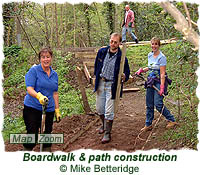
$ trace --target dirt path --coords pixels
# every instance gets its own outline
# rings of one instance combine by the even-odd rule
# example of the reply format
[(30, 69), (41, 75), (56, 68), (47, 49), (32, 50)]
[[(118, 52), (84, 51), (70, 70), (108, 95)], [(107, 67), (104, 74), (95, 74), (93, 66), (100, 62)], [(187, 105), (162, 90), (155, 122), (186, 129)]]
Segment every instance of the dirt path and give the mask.
[[(98, 129), (101, 124), (100, 120), (97, 122), (79, 137), (72, 143), (70, 144), (64, 149), (66, 143), (71, 139), (91, 122), (96, 120), (97, 116), (81, 115), (77, 115), (70, 117), (64, 117), (60, 123), (54, 123), (53, 133), (64, 133), (64, 144), (53, 144), (52, 151), (56, 151), (60, 150), (63, 151), (68, 152), (80, 149), (110, 150), (114, 149), (119, 150), (123, 150), (128, 152), (132, 152), (136, 150), (141, 150), (145, 143), (145, 141), (148, 136), (150, 132), (144, 133), (139, 137), (145, 140), (142, 140), (137, 138), (141, 128), (144, 126), (145, 118), (145, 99), (144, 95), (139, 90), (138, 92), (124, 93), (123, 97), (120, 101), (119, 109), (117, 115), (114, 120), (112, 132), (112, 141), (107, 144), (101, 144), (101, 140), (103, 135), (98, 134)], [(164, 132), (165, 128), (166, 121), (162, 120), (160, 121), (158, 127), (154, 129), (153, 136), (151, 137), (151, 141), (147, 143), (144, 149), (146, 150), (154, 148), (159, 148), (163, 143), (154, 140), (155, 136), (160, 134)], [(9, 144), (7, 141), (5, 148), (6, 151), (17, 151), (23, 149), (23, 145)], [(34, 151), (39, 151), (39, 144), (34, 149)], [(156, 114), (154, 118), (158, 118), (158, 114)]]
[[(101, 140), (103, 135), (98, 134), (98, 129), (101, 124), (100, 120), (94, 124), (90, 128), (74, 141), (67, 146), (65, 144), (75, 137), (78, 134), (87, 127), (89, 123), (94, 122), (99, 116), (79, 115), (75, 115), (71, 117), (66, 117), (62, 119), (60, 123), (54, 123), (53, 129), (53, 133), (64, 133), (64, 144), (52, 144), (52, 151), (63, 151), (68, 152), (79, 149), (87, 149), (110, 150), (114, 149), (119, 150), (123, 150), (129, 152), (142, 149), (147, 150), (155, 148), (162, 149), (173, 149), (175, 148), (166, 146), (168, 141), (164, 141), (158, 138), (166, 131), (165, 127), (167, 123), (162, 117), (157, 126), (152, 130), (152, 136), (149, 141), (145, 144), (146, 139), (151, 132), (143, 133), (138, 137), (140, 130), (145, 124), (145, 95), (140, 91), (136, 92), (123, 93), (123, 99), (120, 99), (119, 109), (117, 114), (114, 119), (112, 133), (112, 139), (110, 143), (106, 144), (101, 144)], [(23, 149), (23, 145), (13, 144), (9, 144), (7, 141), (5, 144), (5, 151), (17, 151)], [(78, 86), (76, 79), (71, 79), (70, 77), (75, 77), (77, 73), (73, 70), (71, 70), (69, 75), (68, 73), (65, 78), (69, 77), (69, 82), (72, 87), (77, 88)], [(77, 59), (71, 59), (69, 62), (72, 68), (75, 64), (77, 67)], [(4, 112), (10, 109), (10, 101), (5, 105)], [(155, 116), (154, 124), (159, 115), (156, 111)], [(34, 149), (34, 151), (39, 151), (39, 144)], [(127, 86), (135, 86), (131, 84)], [(22, 105), (24, 100), (21, 100)]]

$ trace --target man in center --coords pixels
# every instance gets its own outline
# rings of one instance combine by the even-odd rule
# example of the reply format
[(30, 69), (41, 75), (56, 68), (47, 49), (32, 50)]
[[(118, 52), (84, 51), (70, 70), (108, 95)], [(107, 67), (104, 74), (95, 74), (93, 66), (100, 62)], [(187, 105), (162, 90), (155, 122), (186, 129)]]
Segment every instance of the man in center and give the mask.
[[(122, 40), (121, 35), (117, 33), (113, 33), (110, 37), (110, 45), (104, 48), (101, 48), (98, 52), (95, 61), (94, 75), (96, 76), (95, 82), (96, 102), (96, 109), (101, 119), (102, 123), (102, 125), (98, 132), (101, 134), (105, 133), (104, 134), (102, 141), (102, 143), (106, 143), (110, 142), (111, 138), (111, 134), (112, 126), (114, 118), (114, 103), (116, 95), (118, 78), (122, 53), (119, 47), (120, 44)], [(127, 58), (125, 58), (124, 71), (122, 75), (121, 80), (123, 82), (128, 81), (130, 73), (130, 71)], [(121, 96), (122, 94), (122, 87), (121, 89)]]

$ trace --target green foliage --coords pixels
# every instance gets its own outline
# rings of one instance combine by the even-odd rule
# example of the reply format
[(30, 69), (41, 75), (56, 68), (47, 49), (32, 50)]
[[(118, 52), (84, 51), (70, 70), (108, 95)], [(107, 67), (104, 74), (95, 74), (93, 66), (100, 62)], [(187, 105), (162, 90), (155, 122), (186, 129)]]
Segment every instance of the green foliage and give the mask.
[(27, 65), (28, 64), (22, 64), (21, 67), (22, 65), (22, 69), (18, 69), (15, 73), (16, 74), (12, 74), (8, 77), (10, 78), (5, 79), (4, 83), (4, 87), (8, 87), (15, 86), (19, 84), (24, 81), (24, 76), (27, 71), (29, 68)]
[[(62, 116), (63, 117), (70, 116), (74, 114), (79, 114), (84, 112), (83, 105), (81, 99), (80, 100), (81, 96), (79, 90), (76, 89), (69, 84), (69, 81), (75, 78), (73, 77), (70, 79), (67, 79), (66, 75), (71, 71), (75, 71), (75, 66), (73, 66), (69, 64), (71, 59), (72, 59), (72, 55), (70, 54), (69, 54), (66, 56), (62, 57), (60, 53), (59, 52), (55, 52), (55, 60), (53, 66), (55, 70), (58, 74), (59, 80), (59, 99), (60, 109)], [(91, 92), (89, 91), (88, 95), (89, 97), (88, 96), (89, 103), (91, 103), (94, 107), (94, 98), (90, 97), (93, 95), (89, 95)]]
[[(3, 83), (4, 91), (4, 98), (15, 98), (25, 91), (24, 77), (26, 73), (35, 61), (33, 58), (34, 54), (30, 49), (30, 45), (26, 35), (22, 32), (22, 41), (23, 49), (12, 43), (16, 43), (16, 33), (18, 33), (15, 18), (10, 16), (20, 15), (23, 11), (23, 17), (21, 23), (25, 29), (34, 48), (37, 50), (48, 43), (47, 38), (52, 48), (58, 48), (57, 37), (61, 48), (76, 46), (81, 47), (108, 45), (109, 41), (109, 36), (111, 32), (117, 32), (121, 33), (121, 26), (124, 16), (124, 10), (125, 4), (129, 4), (135, 15), (135, 33), (139, 40), (149, 40), (154, 36), (164, 39), (175, 37), (179, 39), (179, 42), (162, 46), (161, 49), (166, 56), (168, 61), (167, 68), (168, 75), (173, 81), (172, 85), (168, 88), (170, 92), (169, 97), (175, 100), (180, 98), (184, 104), (182, 111), (181, 110), (182, 117), (188, 119), (189, 123), (185, 125), (185, 121), (178, 117), (178, 121), (183, 122), (185, 127), (181, 127), (182, 131), (174, 136), (176, 140), (184, 139), (184, 133), (187, 138), (191, 137), (191, 142), (196, 143), (192, 146), (196, 147), (197, 140), (196, 135), (197, 129), (195, 124), (196, 122), (198, 100), (195, 94), (195, 90), (197, 86), (197, 78), (195, 72), (198, 66), (198, 53), (191, 50), (191, 46), (186, 42), (182, 41), (182, 34), (174, 29), (175, 20), (169, 14), (164, 11), (158, 3), (144, 3), (124, 2), (118, 5), (110, 2), (85, 4), (82, 3), (73, 5), (68, 3), (60, 4), (56, 4), (57, 11), (55, 11), (55, 3), (51, 3), (45, 4), (47, 13), (45, 18), (44, 11), (44, 6), (33, 2), (25, 2), (21, 3), (3, 3), (4, 44), (4, 49), (5, 59), (3, 63), (3, 71), (4, 79)], [(63, 58), (59, 52), (55, 51), (55, 59), (53, 67), (58, 73), (59, 77), (59, 91), (61, 112), (63, 117), (69, 115), (76, 113), (82, 113), (83, 109), (80, 98), (80, 92), (70, 85), (70, 79), (66, 75), (76, 67), (70, 65), (69, 60), (73, 57), (69, 54)], [(141, 67), (147, 66), (147, 55), (152, 49), (148, 46), (138, 46), (127, 48), (127, 56), (129, 60), (131, 72), (132, 74)], [(198, 13), (198, 5), (187, 3), (191, 19), (196, 22), (199, 18)], [(95, 98), (91, 91), (87, 91), (89, 101), (93, 109), (95, 104)], [(186, 16), (182, 2), (172, 2), (182, 13)], [(174, 106), (173, 112), (177, 115), (177, 110)], [(58, 26), (56, 27), (55, 19), (56, 17)], [(199, 33), (198, 28), (193, 29)], [(127, 41), (131, 38), (127, 36)], [(189, 140), (185, 139), (188, 144)], [(191, 116), (190, 120), (187, 116)]]
[(3, 83), (4, 93), (4, 97), (15, 98), (22, 93), (20, 92), (25, 90), (25, 86), (24, 79), (26, 73), (30, 68), (33, 65), (30, 65), (28, 58), (31, 58), (33, 54), (32, 51), (31, 51), (27, 49), (22, 49), (21, 47), (14, 45), (13, 45), (9, 47), (4, 47), (4, 52), (5, 58), (3, 62), (3, 70), (4, 78)]
[(114, 24), (115, 8), (115, 4), (111, 2), (104, 2), (103, 5), (103, 9), (102, 14), (105, 16), (106, 22), (108, 25), (110, 32), (110, 34), (114, 32)]
[[(31, 58), (33, 54), (33, 52), (28, 49), (24, 48), (23, 49), (20, 47), (16, 45), (13, 45), (9, 47), (4, 47), (4, 54), (5, 58), (3, 62), (3, 69), (4, 77), (10, 76), (12, 73), (16, 72), (17, 67), (19, 66), (24, 67), (25, 65), (26, 69), (28, 65), (27, 65), (30, 60), (27, 59), (30, 58)], [(30, 68), (30, 65), (29, 66)]]
[(18, 56), (20, 51), (22, 48), (20, 46), (16, 45), (12, 45), (9, 47), (4, 47), (4, 51), (2, 52), (4, 52), (4, 56), (7, 57), (17, 57)]
[[(51, 48), (55, 48), (58, 47), (57, 38), (58, 37), (59, 46), (63, 48), (66, 47), (77, 46), (81, 47), (100, 46), (108, 44), (110, 33), (115, 32), (121, 33), (121, 26), (124, 16), (124, 10), (125, 4), (130, 4), (130, 8), (135, 12), (135, 31), (136, 35), (140, 41), (149, 40), (156, 35), (162, 39), (171, 38), (173, 37), (182, 38), (182, 34), (174, 29), (175, 20), (167, 13), (163, 10), (159, 3), (151, 2), (153, 3), (144, 3), (124, 2), (120, 4), (115, 4), (111, 2), (97, 3), (96, 2), (89, 4), (82, 3), (73, 5), (68, 3), (61, 4), (57, 4), (55, 9), (55, 3), (49, 3), (45, 4), (46, 10), (46, 18), (44, 14), (44, 6), (33, 2), (24, 2), (22, 3), (9, 3), (3, 5), (3, 13), (4, 21), (3, 19), (5, 30), (4, 40), (5, 45), (12, 45), (14, 41), (16, 43), (16, 36), (17, 31), (15, 18), (9, 17), (10, 16), (20, 15), (23, 11), (23, 18), (20, 20), (32, 44), (36, 50), (42, 46), (50, 44)], [(193, 4), (187, 3), (188, 10), (189, 10), (191, 19), (196, 22), (198, 19), (198, 4)], [(171, 2), (186, 16), (182, 2)], [(21, 33), (23, 45), (30, 48), (30, 45), (27, 41), (27, 37), (22, 31)], [(198, 32), (198, 28), (193, 26), (196, 32)], [(131, 37), (127, 37), (127, 39), (132, 41)]]
[(9, 138), (9, 134), (12, 133), (21, 133), (25, 132), (25, 126), (24, 121), (22, 117), (11, 117), (11, 114), (8, 114), (5, 116), (4, 117), (3, 129), (2, 132), (4, 140), (8, 140)]
[[(170, 85), (168, 89), (169, 95), (166, 97), (174, 100), (173, 101), (180, 99), (182, 106), (180, 106), (180, 115), (177, 106), (172, 105), (168, 102), (167, 106), (175, 117), (177, 121), (180, 125), (175, 131), (172, 130), (168, 131), (164, 134), (162, 139), (169, 141), (168, 148), (173, 148), (178, 146), (183, 147), (187, 147), (193, 149), (197, 149), (197, 145), (198, 141), (197, 137), (198, 129), (197, 122), (198, 124), (198, 114), (197, 109), (199, 101), (196, 95), (197, 81), (197, 77), (195, 73), (199, 65), (198, 60), (198, 52), (193, 52), (191, 45), (187, 42), (181, 40), (177, 42), (178, 43), (162, 45), (160, 49), (165, 55), (167, 58), (167, 73), (170, 79), (172, 79), (172, 85)], [(127, 57), (129, 61), (132, 72), (132, 74), (137, 71), (141, 67), (147, 67), (147, 55), (151, 50), (150, 45), (144, 46), (131, 47), (127, 49)]]
[[(79, 114), (84, 112), (83, 106), (82, 104), (80, 92), (68, 83), (70, 81), (66, 76), (70, 71), (75, 70), (75, 66), (69, 64), (71, 59), (73, 55), (69, 54), (63, 57), (59, 51), (54, 51), (54, 61), (52, 66), (54, 70), (58, 73), (59, 79), (59, 99), (60, 109), (62, 117), (70, 116), (74, 114)], [(22, 94), (26, 91), (26, 89), (24, 81), (24, 77), (26, 73), (32, 65), (28, 61), (33, 56), (29, 50), (23, 49), (17, 54), (7, 54), (4, 61), (4, 77), (6, 76), (3, 83), (4, 91), (4, 99), (11, 98), (16, 98)], [(7, 140), (9, 137), (9, 133), (17, 133), (24, 132), (25, 128), (24, 123), (22, 117), (16, 116), (14, 118), (11, 112), (4, 117), (4, 121), (3, 130), (2, 129), (4, 139)], [(94, 95), (91, 90), (87, 90), (88, 100), (93, 110), (95, 106), (95, 99)], [(8, 64), (13, 64), (13, 66), (8, 68)], [(8, 50), (7, 53), (11, 53)], [(71, 77), (72, 80), (75, 77)], [(17, 60), (19, 61), (12, 61)]]

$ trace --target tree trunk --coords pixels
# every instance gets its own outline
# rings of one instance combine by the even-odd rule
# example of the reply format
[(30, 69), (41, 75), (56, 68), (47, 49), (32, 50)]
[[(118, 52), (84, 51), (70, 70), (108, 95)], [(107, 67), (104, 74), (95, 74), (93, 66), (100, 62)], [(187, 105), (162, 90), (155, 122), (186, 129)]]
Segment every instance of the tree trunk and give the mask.
[[(63, 44), (64, 46), (64, 51), (66, 47), (67, 35), (67, 19), (66, 19), (65, 20), (65, 25), (64, 26), (66, 27), (63, 28), (64, 36)], [(67, 2), (64, 7), (64, 15), (66, 11), (65, 9), (67, 9)], [(66, 15), (65, 17), (66, 18)]]
[(52, 47), (55, 46), (54, 43), (54, 7), (53, 3), (51, 7), (52, 15), (52, 19), (51, 23), (52, 21), (51, 26), (51, 45)]
[(98, 10), (96, 2), (93, 3), (96, 10), (97, 15), (100, 27), (101, 35), (100, 36), (101, 44), (104, 45), (105, 45), (105, 44), (102, 38), (103, 31), (102, 24)]
[(122, 47), (122, 54), (120, 64), (120, 68), (118, 76), (117, 88), (115, 101), (114, 104), (114, 114), (116, 115), (118, 108), (120, 96), (121, 86), (121, 77), (124, 71), (125, 58), (126, 54), (126, 44), (123, 44)]
[(194, 50), (198, 50), (199, 46), (199, 36), (197, 32), (196, 32), (192, 29), (183, 15), (174, 5), (167, 1), (168, 2), (161, 2), (160, 4), (168, 13), (172, 15), (172, 17), (176, 20), (176, 24), (174, 24), (175, 29), (179, 31), (184, 35), (184, 39), (188, 40), (190, 42), (195, 46)]
[(57, 45), (56, 43), (57, 48), (60, 48), (59, 40), (59, 36), (58, 25), (57, 10), (57, 3), (53, 4), (55, 5), (55, 15), (56, 29), (56, 39)]
[(89, 46), (90, 48), (92, 44), (91, 45), (90, 31), (90, 24), (89, 11), (89, 5), (88, 4), (84, 4), (84, 9), (85, 13), (83, 14), (85, 14), (85, 18), (87, 27), (87, 35)]
[(49, 37), (48, 26), (47, 13), (46, 14), (47, 10), (45, 2), (44, 5), (44, 19), (45, 17), (44, 22), (45, 28), (46, 32), (45, 30), (46, 36), (46, 43), (45, 44), (50, 47)]
[(114, 13), (114, 32), (115, 32), (119, 31), (117, 30), (118, 22), (118, 16), (117, 18), (118, 10), (118, 5), (116, 4), (114, 4), (114, 10), (115, 8)]
[(20, 17), (17, 16), (17, 19), (20, 25), (20, 26), (22, 29), (28, 41), (28, 42), (35, 53), (37, 56), (37, 53), (32, 43), (31, 42), (31, 41), (28, 34), (27, 33), (25, 29), (21, 23), (19, 22), (21, 21)]
[[(16, 28), (16, 35), (17, 45), (20, 46), (22, 45), (21, 38), (21, 28), (18, 20), (16, 16), (15, 18)], [(16, 5), (14, 9), (15, 12), (19, 11), (18, 10), (18, 6)]]
[(74, 37), (74, 41), (73, 44), (75, 48), (76, 46), (76, 16), (75, 5), (73, 5), (73, 9), (74, 19), (74, 34), (73, 39)]

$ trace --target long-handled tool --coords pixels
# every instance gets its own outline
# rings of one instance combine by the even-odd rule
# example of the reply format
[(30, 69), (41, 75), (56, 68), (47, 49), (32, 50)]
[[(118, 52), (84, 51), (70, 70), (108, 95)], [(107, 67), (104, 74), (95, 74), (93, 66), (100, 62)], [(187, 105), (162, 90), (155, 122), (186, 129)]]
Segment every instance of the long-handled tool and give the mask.
[[(167, 95), (162, 94), (163, 97), (165, 97), (165, 100), (177, 106), (182, 105), (184, 104), (180, 103), (180, 101), (175, 102), (175, 101), (166, 96)], [(136, 76), (140, 78), (144, 81), (146, 81), (146, 79), (141, 75), (134, 74), (136, 75)], [(157, 92), (161, 92), (160, 91), (156, 86), (152, 85), (152, 86)]]
[[(135, 75), (145, 81), (147, 80), (141, 75), (135, 74)], [(157, 92), (161, 92), (160, 91), (156, 86), (152, 85), (152, 86)], [(163, 94), (161, 95), (165, 97), (165, 95)]]
[[(48, 99), (45, 99), (45, 102), (43, 106), (42, 104), (42, 119), (41, 123), (40, 134), (43, 134), (45, 130), (45, 126), (46, 114), (46, 109), (48, 105)], [(42, 152), (43, 148), (43, 143), (40, 143), (40, 152)]]

